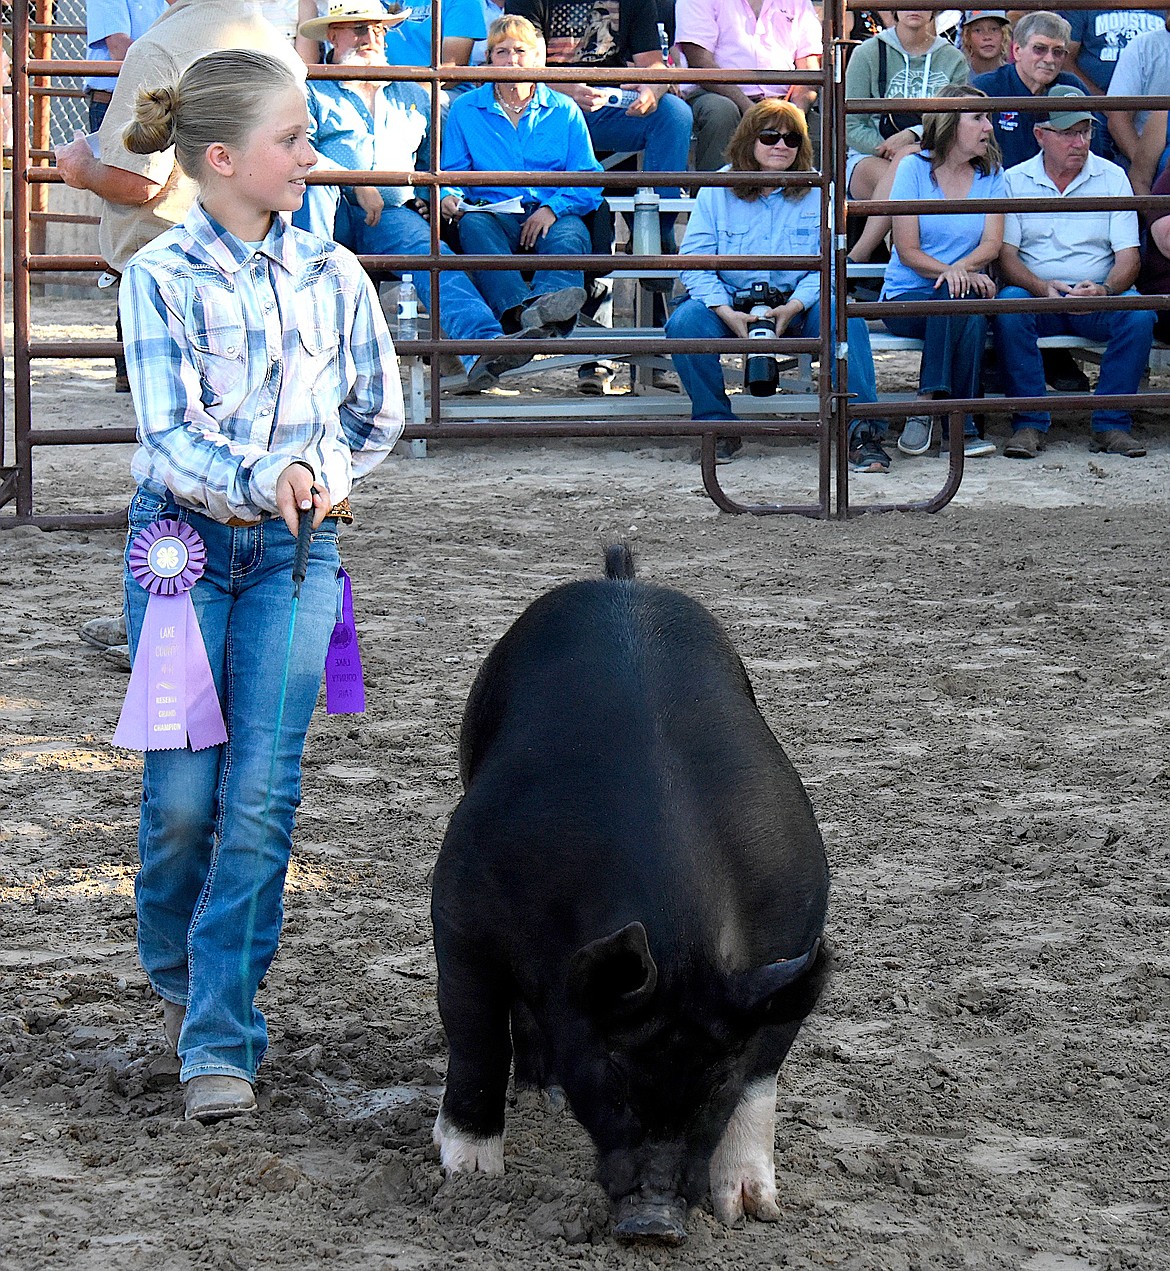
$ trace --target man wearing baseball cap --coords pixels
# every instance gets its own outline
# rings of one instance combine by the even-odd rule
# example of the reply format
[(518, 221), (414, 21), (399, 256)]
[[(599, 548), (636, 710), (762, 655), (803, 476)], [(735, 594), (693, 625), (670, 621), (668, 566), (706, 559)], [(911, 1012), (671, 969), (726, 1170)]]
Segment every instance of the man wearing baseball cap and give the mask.
[[(1000, 265), (1007, 283), (999, 298), (1069, 298), (1132, 295), (1140, 263), (1138, 218), (1134, 211), (1063, 213), (1056, 206), (1051, 213), (1006, 213)], [(1046, 377), (1037, 338), (1068, 333), (1106, 344), (1096, 394), (1134, 394), (1148, 365), (1155, 317), (1152, 311), (1131, 310), (1110, 312), (998, 313), (993, 321), (1005, 391), (1011, 397), (1043, 397)], [(1122, 168), (1089, 152), (1094, 116), (1074, 101), (1085, 96), (1079, 89), (1056, 85), (1047, 96), (1064, 100), (1069, 108), (1050, 112), (1032, 126), (1039, 154), (1005, 173), (1008, 198), (1104, 198), (1132, 196), (1131, 186)], [(1132, 416), (1123, 410), (1095, 410), (1092, 414), (1092, 450), (1134, 458), (1144, 455), (1146, 450), (1132, 435)], [(1013, 415), (1013, 435), (1003, 452), (1008, 457), (1033, 459), (1043, 446), (1052, 420), (1046, 411), (1028, 411)]]

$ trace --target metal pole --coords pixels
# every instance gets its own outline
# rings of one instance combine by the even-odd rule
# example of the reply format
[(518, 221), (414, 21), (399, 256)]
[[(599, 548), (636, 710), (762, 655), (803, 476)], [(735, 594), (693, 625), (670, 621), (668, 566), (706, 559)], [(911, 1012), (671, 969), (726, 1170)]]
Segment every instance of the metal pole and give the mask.
[(18, 517), (32, 516), (32, 457), (29, 435), (31, 424), (31, 397), (29, 343), (31, 298), (28, 266), (29, 188), (25, 177), (29, 162), (29, 16), (27, 2), (13, 6), (12, 102), (13, 130), (12, 196), (13, 209), (11, 238), (12, 244), (14, 427), (16, 474), (16, 511)]

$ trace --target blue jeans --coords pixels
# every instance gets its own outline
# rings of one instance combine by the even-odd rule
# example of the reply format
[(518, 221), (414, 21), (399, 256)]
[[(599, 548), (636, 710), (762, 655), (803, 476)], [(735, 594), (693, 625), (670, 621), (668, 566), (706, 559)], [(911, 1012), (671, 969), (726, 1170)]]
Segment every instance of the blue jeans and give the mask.
[[(690, 106), (677, 95), (668, 92), (659, 100), (657, 108), (647, 116), (628, 116), (623, 108), (606, 106), (584, 115), (595, 149), (617, 151), (642, 151), (644, 172), (687, 171), (693, 116)], [(662, 213), (660, 220), (664, 242), (672, 239), (675, 213)], [(658, 187), (661, 198), (678, 198), (681, 192), (677, 187)]]
[[(1006, 313), (995, 316), (994, 327), (1005, 391), (1011, 397), (1046, 396), (1046, 384), (1038, 337), (1069, 333), (1106, 344), (1095, 394), (1135, 394), (1148, 365), (1156, 315), (1153, 311), (1135, 310), (1122, 312), (1069, 314)], [(1126, 411), (1095, 410), (1090, 418), (1093, 432), (1132, 429), (1132, 417)], [(1050, 428), (1051, 416), (1045, 411), (1027, 411), (1013, 415), (1014, 429), (1029, 427), (1045, 433)], [(1030, 293), (1020, 287), (1008, 286), (1000, 294), (1001, 299), (1029, 298)], [(1123, 294), (1139, 295), (1134, 288)]]
[[(128, 543), (151, 522), (167, 515), (185, 521), (199, 533), (208, 552), (205, 573), (190, 592), (227, 726), (228, 742), (200, 750), (155, 750), (145, 754), (138, 846), (141, 866), (135, 881), (139, 956), (152, 986), (164, 999), (187, 1005), (179, 1045), (181, 1080), (212, 1073), (253, 1080), (268, 1043), (265, 1021), (253, 999), (276, 951), (283, 913), (282, 896), (296, 808), (300, 801), (300, 763), (308, 724), (318, 696), (328, 644), (337, 615), (339, 555), (335, 520), (314, 531), (306, 581), (302, 584), (279, 740), (276, 725), (293, 595), (291, 573), (295, 540), (279, 516), (251, 528), (229, 528), (140, 488), (130, 506)], [(137, 648), (149, 595), (126, 570), (125, 607), (131, 652)]]
[[(924, 397), (951, 398), (974, 398), (982, 396), (981, 375), (988, 325), (986, 316), (970, 314), (893, 316), (882, 318), (886, 326), (895, 336), (924, 340), (920, 365), (919, 394)], [(951, 299), (946, 283), (939, 288), (925, 286), (900, 293), (891, 299), (909, 301)], [(977, 435), (974, 419), (968, 414), (965, 418), (965, 433), (970, 436)]]
[[(413, 208), (384, 208), (377, 226), (366, 226), (364, 212), (340, 196), (340, 188), (335, 186), (310, 186), (301, 207), (293, 216), (293, 223), (327, 240), (333, 240), (360, 254), (401, 254), (426, 256), (430, 250), (430, 226)], [(447, 336), (454, 340), (491, 339), (503, 335), (499, 322), (466, 273), (445, 270), (439, 277), (440, 321)], [(430, 272), (420, 267), (412, 276), (422, 304), (433, 315)], [(465, 370), (475, 362), (475, 356), (462, 356)], [(454, 255), (446, 243), (440, 243), (444, 255)]]
[[(705, 354), (673, 354), (672, 359), (680, 380), (692, 403), (691, 418), (698, 420), (735, 420), (726, 391), (718, 353)], [(849, 391), (858, 402), (877, 402), (876, 381), (868, 330), (862, 319), (850, 319), (847, 326)], [(731, 329), (705, 303), (687, 298), (666, 322), (665, 335), (670, 338), (717, 339), (733, 337)], [(819, 334), (819, 302), (815, 302), (789, 325), (786, 334), (796, 338), (816, 338)], [(874, 422), (857, 419), (850, 423), (851, 438), (865, 425), (867, 433), (874, 431)]]
[[(565, 288), (583, 286), (583, 273), (579, 271), (537, 269), (531, 286), (526, 284), (518, 270), (474, 272), (472, 278), (498, 318), (513, 307), (525, 304), (535, 296)], [(459, 236), (463, 251), (472, 254), (519, 254), (521, 228), (531, 213), (504, 214), (488, 212), (468, 212), (459, 220)], [(580, 216), (567, 214), (557, 217), (544, 236), (538, 239), (534, 250), (536, 254), (589, 255), (590, 235)]]

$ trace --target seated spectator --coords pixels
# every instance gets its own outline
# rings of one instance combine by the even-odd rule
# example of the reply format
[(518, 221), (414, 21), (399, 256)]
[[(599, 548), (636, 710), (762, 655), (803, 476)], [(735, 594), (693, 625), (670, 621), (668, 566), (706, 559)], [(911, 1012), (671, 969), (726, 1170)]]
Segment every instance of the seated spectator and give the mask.
[[(506, 0), (506, 13), (527, 17), (546, 42), (547, 64), (553, 66), (610, 67), (665, 69), (654, 0), (596, 0), (591, 4), (575, 0)], [(669, 85), (639, 83), (636, 72), (619, 87), (637, 95), (630, 106), (608, 104), (614, 86), (597, 87), (584, 83), (560, 83), (549, 86), (571, 98), (584, 114), (595, 150), (642, 152), (644, 172), (686, 171), (693, 120), (690, 108), (679, 96), (668, 91)], [(674, 214), (663, 213), (661, 218), (663, 250), (674, 251)], [(678, 187), (657, 187), (661, 198), (678, 198), (681, 192)]]
[[(406, 21), (388, 30), (386, 41), (386, 54), (389, 65), (432, 66), (432, 0), (395, 0), (406, 14)], [(442, 25), (440, 51), (440, 66), (468, 66), (474, 43), (487, 34), (481, 0), (444, 0), (442, 7)]]
[[(491, 24), (500, 17), (504, 16), (504, 0), (480, 0), (486, 29), (490, 30)], [(474, 42), (468, 64), (470, 66), (481, 66), (487, 64), (487, 37)], [(470, 83), (464, 83), (461, 88), (467, 91), (477, 86)]]
[[(690, 68), (770, 69), (820, 69), (823, 38), (821, 23), (808, 0), (693, 0), (676, 0), (676, 41)], [(815, 91), (806, 85), (786, 90), (786, 85), (730, 84), (708, 83), (695, 87), (687, 98), (693, 112), (696, 141), (695, 168), (700, 171), (717, 171), (726, 161), (726, 149), (740, 120), (753, 103), (765, 97), (782, 96), (806, 112), (815, 100)]]
[[(968, 71), (966, 61), (957, 48), (936, 34), (931, 11), (897, 11), (895, 26), (867, 40), (852, 54), (846, 73), (846, 99), (934, 97), (947, 83), (966, 83)], [(892, 180), (892, 168), (903, 155), (919, 150), (922, 128), (920, 116), (894, 110), (882, 115), (847, 114), (846, 137), (849, 148), (846, 170), (848, 196), (857, 200), (873, 199), (882, 180)], [(849, 254), (854, 261), (868, 261), (890, 230), (889, 217), (870, 217)]]
[[(909, 300), (994, 298), (997, 287), (988, 269), (999, 256), (1003, 238), (1003, 215), (953, 212), (945, 215), (893, 216), (893, 248), (882, 291), (882, 300)], [(991, 199), (1003, 197), (1004, 180), (988, 111), (927, 115), (923, 132), (923, 149), (899, 163), (890, 195), (893, 199)], [(885, 317), (884, 322), (894, 335), (924, 340), (918, 394), (921, 400), (980, 397), (981, 371), (988, 328), (987, 318), (975, 313)], [(934, 411), (908, 418), (897, 446), (906, 455), (923, 455), (932, 445)], [(994, 454), (995, 445), (979, 437), (973, 417), (965, 419), (965, 456), (972, 457)], [(938, 96), (966, 97), (978, 91), (965, 86), (946, 86)]]
[(1007, 63), (1011, 42), (1011, 23), (1005, 11), (966, 11), (961, 29), (960, 46), (967, 61), (970, 75), (974, 76), (995, 71)]
[[(1058, 205), (1051, 213), (1006, 213), (1001, 268), (1007, 283), (1000, 298), (1068, 297), (1069, 313), (999, 313), (993, 320), (1005, 390), (1012, 397), (1043, 397), (1046, 384), (1037, 339), (1048, 335), (1071, 334), (1106, 343), (1096, 393), (1134, 394), (1148, 365), (1155, 316), (1151, 311), (1073, 312), (1077, 297), (1133, 295), (1140, 261), (1137, 213), (1130, 211), (1060, 214)], [(1089, 152), (1093, 115), (1068, 101), (1069, 109), (1053, 112), (1033, 126), (1041, 153), (1005, 173), (1008, 198), (1107, 198), (1131, 195), (1130, 184), (1122, 168)], [(1146, 451), (1131, 435), (1132, 419), (1127, 411), (1097, 410), (1092, 413), (1092, 450), (1136, 458)], [(1013, 416), (1013, 435), (1003, 453), (1011, 458), (1034, 458), (1041, 448), (1051, 423), (1048, 412), (1028, 411)], [(1056, 88), (1049, 97), (1082, 98), (1080, 89)]]
[[(1078, 78), (1061, 70), (1067, 59), (1070, 28), (1066, 20), (1054, 12), (1032, 11), (1017, 19), (1013, 32), (1012, 49), (1014, 61), (991, 73), (973, 77), (972, 84), (992, 97), (1048, 96), (1056, 85), (1080, 90)], [(1036, 155), (1039, 149), (1033, 124), (1044, 116), (1018, 111), (1001, 111), (992, 115), (1004, 168), (1009, 169)], [(1088, 391), (1089, 381), (1067, 350), (1045, 350), (1042, 359), (1047, 383), (1059, 392)], [(1098, 137), (1092, 144), (1097, 153), (1103, 153), (1104, 145)]]
[[(322, 159), (319, 168), (358, 171), (411, 171), (429, 123), (430, 96), (421, 84), (406, 82), (315, 80), (307, 85), (311, 139)], [(428, 255), (430, 250), (429, 206), (405, 187), (311, 185), (293, 223), (366, 255)], [(399, 14), (389, 15), (378, 0), (343, 0), (329, 16), (303, 22), (300, 33), (307, 39), (328, 38), (336, 65), (386, 67), (385, 29), (404, 20)], [(503, 338), (503, 327), (468, 277), (459, 271), (440, 273), (441, 322), (449, 337), (460, 341)], [(461, 356), (470, 389), (489, 388), (504, 371), (527, 363), (533, 354), (487, 354)], [(412, 274), (422, 303), (433, 313), (430, 272), (422, 268)]]
[[(846, 15), (846, 22), (850, 24), (848, 40), (859, 43), (894, 25), (895, 13), (888, 11), (866, 11), (854, 10)], [(823, 5), (818, 5), (818, 11), (823, 9)]]
[(1148, 112), (1129, 167), (1129, 178), (1136, 194), (1150, 194), (1155, 183), (1170, 163), (1170, 138), (1167, 125), (1170, 114), (1165, 109)]
[(1059, 12), (1070, 24), (1070, 36), (1068, 48), (1068, 67), (1082, 82), (1089, 96), (1104, 96), (1109, 89), (1120, 55), (1130, 42), (1147, 31), (1163, 29), (1164, 10), (1151, 9), (1128, 9), (1124, 10), (1072, 10)]
[[(1028, 12), (1018, 20), (1012, 34), (1012, 61), (992, 72), (974, 76), (970, 82), (990, 97), (1022, 97), (1047, 95), (1055, 84), (1080, 88), (1076, 77), (1061, 70), (1067, 59), (1070, 28), (1068, 22), (1056, 13), (1044, 11)], [(1039, 151), (1032, 124), (1043, 116), (1017, 111), (997, 111), (992, 115), (996, 139), (1006, 170), (1034, 156)]]
[[(1170, 91), (1170, 13), (1166, 13), (1163, 25), (1132, 38), (1119, 55), (1108, 88), (1108, 95), (1125, 97), (1163, 95)], [(1106, 113), (1109, 132), (1123, 162), (1132, 160), (1136, 156), (1138, 142), (1149, 112), (1110, 111)]]
[[(761, 173), (761, 185), (736, 188), (705, 187), (700, 190), (680, 250), (682, 255), (734, 254), (739, 256), (820, 255), (820, 193), (816, 188), (778, 186), (769, 182), (769, 175), (812, 170), (812, 146), (802, 112), (779, 98), (768, 98), (748, 109), (731, 141), (729, 170)], [(668, 321), (665, 332), (669, 338), (713, 340), (748, 337), (747, 297), (754, 283), (765, 283), (776, 291), (766, 315), (778, 333), (813, 339), (820, 334), (820, 279), (817, 271), (683, 270), (681, 277), (688, 295)], [(692, 419), (735, 422), (717, 353), (673, 355), (674, 366), (692, 403)], [(877, 402), (875, 377), (867, 327), (859, 318), (848, 322), (848, 369), (850, 393), (860, 402)], [(890, 460), (881, 445), (883, 426), (877, 421), (855, 421), (850, 427), (850, 461), (857, 472), (888, 472)], [(730, 431), (717, 442), (716, 460), (726, 463), (742, 444)]]
[[(484, 83), (453, 101), (443, 142), (443, 167), (445, 171), (600, 172), (582, 113), (572, 100), (540, 83)], [(582, 218), (600, 206), (600, 188), (532, 185), (521, 187), (484, 187), (471, 185), (445, 192), (441, 205), (444, 218), (458, 223), (461, 249), (472, 254), (519, 254), (587, 255), (590, 250), (590, 233)], [(556, 335), (568, 334), (585, 299), (581, 270), (535, 270), (530, 286), (518, 270), (487, 270), (473, 276), (506, 332), (533, 329)], [(534, 67), (543, 65), (543, 42), (528, 19), (509, 14), (493, 22), (487, 37), (489, 67)], [(516, 212), (467, 210), (466, 202), (504, 203), (519, 197), (524, 210)]]
[[(1170, 294), (1170, 212), (1159, 214), (1151, 212), (1146, 239), (1143, 249), (1141, 273), (1137, 285), (1142, 294), (1166, 296)], [(1156, 313), (1154, 337), (1164, 343), (1170, 343), (1170, 310), (1161, 310)], [(1170, 171), (1164, 171), (1153, 184), (1152, 193), (1165, 196), (1170, 193)]]

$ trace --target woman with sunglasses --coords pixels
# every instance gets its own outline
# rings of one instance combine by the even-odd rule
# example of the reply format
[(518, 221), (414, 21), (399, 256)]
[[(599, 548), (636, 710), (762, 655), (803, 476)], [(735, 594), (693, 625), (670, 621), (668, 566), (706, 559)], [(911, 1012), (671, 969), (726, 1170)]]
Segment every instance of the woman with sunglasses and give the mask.
[[(998, 289), (988, 270), (1000, 253), (1003, 239), (1003, 215), (958, 212), (893, 217), (893, 249), (881, 293), (881, 300), (929, 300), (994, 298)], [(896, 171), (890, 195), (891, 199), (1004, 199), (1005, 189), (999, 153), (988, 111), (931, 113), (924, 124), (922, 152), (905, 158)], [(942, 314), (884, 318), (885, 324), (894, 335), (924, 340), (917, 396), (931, 409), (907, 420), (897, 445), (901, 453), (919, 456), (931, 448), (934, 426), (933, 399), (978, 397), (981, 392), (981, 371), (987, 335), (987, 317), (977, 314)], [(995, 445), (979, 436), (972, 416), (965, 419), (966, 457), (995, 454)], [(947, 86), (937, 94), (941, 97), (986, 96), (980, 90), (965, 86)]]
[[(785, 186), (774, 179), (788, 173), (812, 171), (812, 149), (805, 118), (798, 108), (780, 98), (768, 98), (749, 108), (728, 145), (729, 170), (760, 173), (759, 184), (701, 188), (688, 224), (679, 255), (794, 256), (820, 256), (820, 196), (816, 187)], [(753, 283), (764, 282), (788, 297), (767, 311), (777, 333), (812, 339), (820, 333), (820, 278), (811, 261), (808, 270), (682, 270), (681, 278), (688, 295), (666, 323), (667, 337), (694, 339), (747, 338), (749, 317), (743, 306)], [(717, 353), (672, 355), (675, 367), (692, 403), (692, 419), (735, 421)], [(876, 402), (875, 377), (867, 327), (860, 319), (851, 319), (848, 330), (848, 389), (860, 402)], [(890, 460), (880, 443), (884, 425), (875, 421), (855, 421), (850, 432), (850, 461), (856, 471), (887, 472)], [(717, 440), (716, 459), (724, 463), (742, 447), (738, 436), (726, 435)]]

